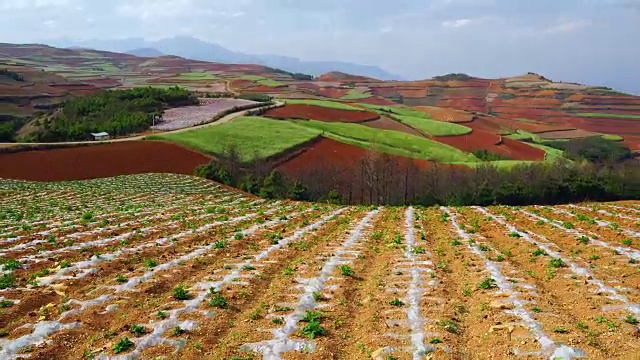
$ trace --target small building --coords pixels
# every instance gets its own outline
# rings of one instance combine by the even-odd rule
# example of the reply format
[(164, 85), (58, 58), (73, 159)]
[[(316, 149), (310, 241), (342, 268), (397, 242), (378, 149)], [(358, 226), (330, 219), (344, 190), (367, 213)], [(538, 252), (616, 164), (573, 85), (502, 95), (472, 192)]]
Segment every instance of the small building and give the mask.
[(101, 133), (91, 133), (95, 141), (106, 140), (110, 139), (110, 135), (108, 133), (104, 132), (99, 132)]

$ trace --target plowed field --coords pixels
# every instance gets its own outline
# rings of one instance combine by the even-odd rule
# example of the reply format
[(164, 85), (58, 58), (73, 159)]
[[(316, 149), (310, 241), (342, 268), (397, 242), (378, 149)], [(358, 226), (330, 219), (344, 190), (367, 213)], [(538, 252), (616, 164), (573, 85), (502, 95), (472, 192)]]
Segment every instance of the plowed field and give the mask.
[(289, 104), (283, 107), (269, 110), (263, 115), (266, 117), (281, 119), (308, 119), (329, 122), (344, 122), (357, 123), (379, 119), (377, 114), (365, 111), (353, 111), (317, 106), (302, 104)]
[(0, 178), (7, 178), (38, 181), (54, 181), (79, 180), (123, 175), (159, 172), (164, 173), (193, 174), (196, 166), (210, 162), (209, 157), (173, 144), (153, 141), (132, 141), (107, 144), (48, 150), (29, 151), (7, 154), (0, 154)]
[(512, 359), (635, 359), (640, 351), (638, 320), (640, 313), (639, 239), (640, 202), (547, 207), (510, 207), (406, 208), (345, 207), (247, 198), (202, 179), (173, 175), (139, 175), (65, 184), (0, 181), (0, 305), (0, 359), (27, 357), (35, 359), (134, 358), (225, 359)]

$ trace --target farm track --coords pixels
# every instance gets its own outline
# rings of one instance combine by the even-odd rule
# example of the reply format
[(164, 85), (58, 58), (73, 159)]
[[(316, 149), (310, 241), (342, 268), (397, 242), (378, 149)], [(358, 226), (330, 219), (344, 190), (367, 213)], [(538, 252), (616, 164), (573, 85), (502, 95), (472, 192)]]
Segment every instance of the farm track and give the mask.
[(250, 198), (197, 178), (171, 175), (140, 175), (119, 178), (58, 184), (0, 181), (0, 252), (0, 358), (68, 359), (73, 358), (119, 359), (167, 357), (185, 359), (390, 359), (450, 358), (455, 359), (516, 358), (548, 359), (555, 358), (633, 359), (640, 350), (640, 340), (634, 320), (640, 318), (639, 242), (633, 203), (574, 205), (550, 207), (462, 207), (458, 208), (344, 207)]

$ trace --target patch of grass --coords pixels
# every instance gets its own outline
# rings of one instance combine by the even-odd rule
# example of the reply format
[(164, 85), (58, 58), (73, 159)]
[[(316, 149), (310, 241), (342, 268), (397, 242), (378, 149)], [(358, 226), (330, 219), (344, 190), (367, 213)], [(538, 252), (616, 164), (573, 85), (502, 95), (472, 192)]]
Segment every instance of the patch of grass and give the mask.
[(215, 125), (178, 133), (154, 135), (148, 138), (174, 142), (204, 153), (216, 155), (221, 154), (231, 147), (235, 147), (242, 161), (248, 161), (258, 158), (263, 158), (279, 154), (291, 148), (311, 140), (321, 134), (321, 130), (300, 126), (293, 122), (276, 120), (259, 117), (241, 117), (220, 125)]
[(375, 129), (360, 124), (331, 122), (310, 121), (295, 122), (301, 126), (323, 132), (324, 136), (341, 142), (385, 153), (417, 159), (428, 160), (451, 163), (471, 163), (479, 161), (476, 157), (453, 147), (425, 138), (404, 133), (399, 131)]
[(578, 113), (575, 115), (582, 117), (589, 117), (606, 118), (627, 119), (635, 119), (640, 120), (640, 115), (628, 114), (622, 114), (600, 113)]
[(304, 104), (330, 108), (344, 110), (358, 111), (362, 111), (362, 109), (345, 103), (333, 101), (325, 100), (303, 99), (282, 99), (282, 101), (288, 104)]
[(358, 91), (354, 89), (350, 89), (346, 95), (341, 98), (343, 100), (355, 100), (368, 98), (372, 96), (371, 94), (367, 93), (363, 93)]

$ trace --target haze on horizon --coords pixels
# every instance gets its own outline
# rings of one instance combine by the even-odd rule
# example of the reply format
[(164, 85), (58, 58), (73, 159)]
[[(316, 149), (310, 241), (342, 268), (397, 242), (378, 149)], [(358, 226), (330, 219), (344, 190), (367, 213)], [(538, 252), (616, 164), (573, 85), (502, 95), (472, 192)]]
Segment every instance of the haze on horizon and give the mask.
[(62, 38), (83, 40), (140, 37), (150, 40), (179, 36), (189, 36), (219, 44), (231, 50), (254, 54), (273, 54), (297, 57), (304, 60), (335, 60), (378, 66), (409, 79), (421, 79), (452, 72), (461, 72), (480, 77), (493, 78), (536, 72), (554, 80), (607, 86), (640, 95), (640, 45), (637, 40), (640, 35), (640, 0), (549, 0), (527, 1), (501, 0), (149, 0), (115, 0), (107, 2), (90, 0), (0, 0), (0, 10), (4, 15), (0, 27), (0, 42), (25, 43), (44, 43)]

